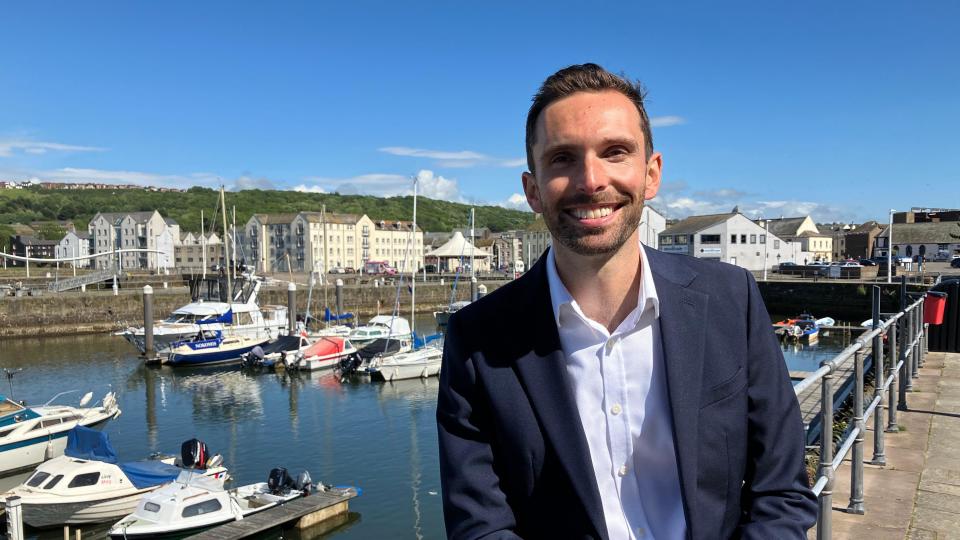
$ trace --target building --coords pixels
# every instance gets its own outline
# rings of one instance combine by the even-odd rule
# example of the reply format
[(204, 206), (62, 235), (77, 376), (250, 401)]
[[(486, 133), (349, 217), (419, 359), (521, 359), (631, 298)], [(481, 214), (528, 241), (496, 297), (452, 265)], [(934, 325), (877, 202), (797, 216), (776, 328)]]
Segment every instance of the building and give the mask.
[(848, 224), (817, 225), (821, 231), (829, 231), (832, 237), (833, 260), (869, 258), (873, 256), (873, 250), (875, 239), (882, 229), (876, 221), (869, 221), (860, 225)]
[[(114, 266), (118, 258), (121, 270), (156, 270), (173, 267), (175, 257), (174, 249), (175, 239), (179, 238), (179, 226), (173, 219), (164, 219), (157, 210), (152, 211), (121, 213), (97, 213), (88, 224), (92, 254), (103, 254), (93, 260), (96, 268), (108, 268)], [(124, 249), (147, 249), (161, 252), (139, 252), (121, 253), (117, 256), (112, 253)]]
[[(42, 240), (33, 236), (16, 235), (11, 238), (11, 245), (13, 254), (21, 257), (51, 259), (55, 258), (55, 250), (58, 242), (54, 240)], [(24, 261), (13, 260), (9, 263), (13, 266), (26, 266)]]
[(550, 233), (542, 217), (539, 213), (533, 222), (526, 230), (522, 232), (521, 239), (525, 269), (529, 270), (540, 258), (551, 244), (552, 240)]
[(423, 267), (424, 241), (422, 229), (418, 227), (414, 236), (415, 244), (411, 245), (411, 221), (374, 221), (365, 215), (343, 214), (316, 212), (301, 212), (297, 214), (254, 214), (244, 227), (245, 249), (259, 272), (310, 271), (328, 271), (335, 268), (360, 270), (367, 261), (383, 261), (401, 272)]
[[(71, 258), (85, 256), (91, 254), (89, 233), (82, 232), (68, 231), (55, 247), (54, 253), (56, 258)], [(66, 263), (78, 268), (88, 268), (91, 264), (91, 259), (87, 258)]]
[(802, 254), (797, 252), (798, 243), (785, 241), (770, 233), (760, 225), (736, 211), (731, 213), (695, 216), (689, 217), (674, 224), (660, 234), (660, 251), (682, 254), (699, 258), (719, 260), (751, 270), (761, 270), (765, 267), (772, 268), (782, 262), (795, 261), (797, 256)]
[[(901, 257), (909, 257), (922, 256), (928, 260), (940, 258), (949, 258), (955, 256), (960, 256), (960, 222), (931, 222), (895, 223), (892, 228), (894, 255)], [(881, 257), (887, 257), (889, 225), (877, 235), (874, 250), (874, 256)]]
[(365, 215), (329, 213), (321, 212), (301, 212), (293, 219), (295, 256), (293, 260), (293, 270), (298, 271), (314, 271), (325, 273), (335, 268), (359, 270), (370, 257), (371, 239), (375, 228), (373, 222)]
[(212, 232), (204, 236), (202, 232), (197, 234), (190, 232), (182, 235), (174, 247), (174, 265), (182, 273), (203, 273), (204, 268), (209, 269), (215, 268), (219, 265), (225, 265), (224, 244), (218, 235)]
[[(930, 208), (920, 208), (916, 207), (907, 212), (893, 212), (893, 224), (902, 224), (932, 222), (955, 222), (960, 221), (960, 209)], [(894, 239), (896, 242), (896, 232), (894, 232)]]
[(799, 244), (799, 251), (803, 253), (803, 261), (793, 260), (799, 264), (816, 261), (828, 262), (833, 260), (833, 236), (829, 233), (821, 233), (810, 216), (801, 217), (766, 219), (757, 219), (755, 223), (762, 224), (766, 222), (765, 226), (771, 235), (788, 242)]
[[(476, 246), (463, 236), (461, 232), (457, 229), (446, 243), (426, 253), (426, 259), (431, 264), (435, 264), (439, 272), (454, 272), (461, 270), (468, 272), (490, 272), (492, 254), (485, 249)], [(471, 270), (471, 260), (473, 265)]]
[(516, 268), (516, 261), (523, 261), (523, 252), (522, 231), (507, 231), (502, 233), (494, 233), (491, 237), (491, 244), (489, 249), (492, 254), (491, 268), (497, 270), (504, 270)]
[(645, 205), (642, 212), (639, 228), (640, 236), (640, 241), (645, 245), (654, 249), (659, 249), (659, 235), (667, 229), (665, 216), (649, 205)]

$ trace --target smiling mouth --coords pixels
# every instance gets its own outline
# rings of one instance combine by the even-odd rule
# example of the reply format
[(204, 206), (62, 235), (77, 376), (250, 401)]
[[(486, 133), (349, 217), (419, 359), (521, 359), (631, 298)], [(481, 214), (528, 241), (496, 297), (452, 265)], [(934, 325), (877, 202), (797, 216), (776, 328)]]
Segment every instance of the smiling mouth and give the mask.
[(585, 221), (600, 220), (609, 216), (615, 212), (619, 207), (620, 205), (609, 204), (611, 205), (594, 206), (571, 208), (567, 210), (570, 215), (578, 220)]

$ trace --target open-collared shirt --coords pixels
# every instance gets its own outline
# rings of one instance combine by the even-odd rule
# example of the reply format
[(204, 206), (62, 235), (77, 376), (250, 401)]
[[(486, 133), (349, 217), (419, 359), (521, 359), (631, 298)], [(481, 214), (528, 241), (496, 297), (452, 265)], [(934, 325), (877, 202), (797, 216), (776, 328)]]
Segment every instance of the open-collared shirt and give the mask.
[(602, 504), (609, 540), (683, 539), (687, 534), (681, 496), (659, 323), (659, 300), (644, 247), (640, 245), (641, 283), (636, 306), (612, 333), (599, 323), (586, 316), (564, 285), (557, 272), (553, 249), (549, 250), (546, 268), (553, 310), (566, 363), (568, 378), (587, 441), (594, 473)]

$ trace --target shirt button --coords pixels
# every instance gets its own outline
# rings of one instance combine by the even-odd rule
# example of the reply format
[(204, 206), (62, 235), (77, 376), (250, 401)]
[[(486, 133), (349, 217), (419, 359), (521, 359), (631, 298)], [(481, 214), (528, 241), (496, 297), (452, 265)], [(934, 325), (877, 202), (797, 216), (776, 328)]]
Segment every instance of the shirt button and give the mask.
[(611, 408), (610, 412), (614, 415), (619, 415), (622, 411), (622, 407), (618, 404), (614, 404)]
[(626, 465), (622, 465), (618, 470), (618, 475), (622, 477), (627, 475), (628, 468)]
[(636, 533), (637, 538), (644, 538), (646, 535), (646, 531), (643, 527), (639, 527), (637, 530), (637, 535)]

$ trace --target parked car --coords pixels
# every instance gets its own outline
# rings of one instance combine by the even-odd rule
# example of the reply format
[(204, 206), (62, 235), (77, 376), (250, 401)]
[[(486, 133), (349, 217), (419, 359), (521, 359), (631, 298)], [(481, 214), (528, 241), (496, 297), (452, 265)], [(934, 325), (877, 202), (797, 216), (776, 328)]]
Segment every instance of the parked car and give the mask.
[(354, 268), (350, 267), (345, 267), (343, 272), (349, 274), (356, 273), (356, 271)]
[(788, 261), (787, 262), (783, 262), (779, 263), (778, 267), (780, 270), (789, 269), (793, 267), (799, 266), (794, 262)]
[(960, 258), (955, 258), (950, 262), (950, 266), (953, 268), (960, 268)]
[(857, 262), (862, 266), (878, 266), (878, 262), (872, 259), (862, 258), (864, 259), (859, 259)]
[(822, 261), (815, 261), (810, 263), (806, 266), (821, 267), (827, 267), (830, 265), (826, 262)]
[(856, 268), (862, 267), (862, 265), (855, 261), (845, 261), (839, 265), (842, 267), (858, 267)]
[(346, 268), (338, 266), (334, 266), (336, 267), (332, 267), (329, 271), (330, 274), (342, 274), (346, 273), (345, 269)]
[(433, 264), (428, 264), (424, 266), (424, 271), (427, 273), (436, 273), (437, 271), (437, 266)]

